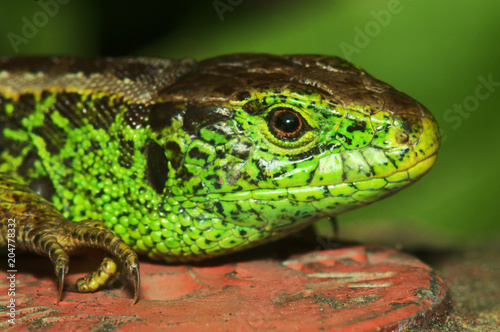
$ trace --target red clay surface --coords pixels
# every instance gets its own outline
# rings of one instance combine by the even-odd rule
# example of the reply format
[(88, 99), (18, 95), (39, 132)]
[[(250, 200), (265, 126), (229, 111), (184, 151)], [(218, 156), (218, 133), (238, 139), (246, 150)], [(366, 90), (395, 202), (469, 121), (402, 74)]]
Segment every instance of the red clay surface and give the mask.
[[(10, 325), (4, 312), (0, 316), (0, 329), (8, 328), (12, 331), (49, 330), (87, 331), (92, 330), (121, 330), (154, 331), (158, 330), (183, 331), (195, 329), (203, 331), (256, 331), (263, 330), (286, 331), (378, 331), (403, 329), (443, 317), (449, 303), (444, 282), (432, 269), (412, 256), (385, 247), (375, 246), (350, 245), (328, 250), (315, 251), (304, 254), (294, 254), (279, 258), (262, 255), (237, 260), (235, 255), (221, 262), (192, 266), (174, 266), (145, 262), (141, 263), (141, 290), (139, 302), (132, 306), (131, 288), (102, 291), (92, 294), (64, 293), (62, 301), (55, 305), (57, 284), (48, 259), (30, 255), (19, 257), (17, 264), (15, 325)], [(80, 270), (68, 278), (68, 285), (98, 264), (85, 258), (73, 258), (71, 270)], [(7, 310), (9, 283), (3, 270), (0, 274), (0, 312)]]

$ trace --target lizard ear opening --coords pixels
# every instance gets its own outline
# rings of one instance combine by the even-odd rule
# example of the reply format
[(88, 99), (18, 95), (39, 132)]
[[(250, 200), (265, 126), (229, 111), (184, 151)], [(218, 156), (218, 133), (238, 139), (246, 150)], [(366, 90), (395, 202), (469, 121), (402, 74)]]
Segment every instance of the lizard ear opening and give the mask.
[(146, 151), (147, 157), (147, 164), (146, 175), (148, 181), (152, 187), (158, 194), (162, 194), (166, 185), (168, 177), (169, 169), (168, 164), (168, 160), (165, 154), (165, 149), (160, 146), (159, 144), (154, 141), (149, 141)]

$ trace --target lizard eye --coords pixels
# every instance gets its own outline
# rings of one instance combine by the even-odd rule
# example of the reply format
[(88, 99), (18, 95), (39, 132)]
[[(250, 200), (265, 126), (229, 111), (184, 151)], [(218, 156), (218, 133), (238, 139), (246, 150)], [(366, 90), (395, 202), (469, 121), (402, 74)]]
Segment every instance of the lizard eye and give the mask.
[(305, 133), (308, 126), (306, 122), (300, 114), (291, 108), (285, 107), (277, 107), (268, 114), (266, 118), (269, 130), (276, 138), (291, 141), (297, 140), (299, 138)]

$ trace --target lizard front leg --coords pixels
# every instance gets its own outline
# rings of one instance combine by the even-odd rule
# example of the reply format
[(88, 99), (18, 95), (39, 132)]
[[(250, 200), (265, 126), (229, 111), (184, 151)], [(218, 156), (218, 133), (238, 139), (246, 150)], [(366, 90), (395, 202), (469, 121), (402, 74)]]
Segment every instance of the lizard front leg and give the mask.
[[(139, 263), (137, 254), (116, 235), (109, 230), (99, 221), (89, 220), (74, 222), (67, 219), (51, 204), (35, 193), (28, 187), (15, 181), (4, 173), (0, 173), (0, 246), (6, 246), (13, 233), (17, 245), (22, 249), (43, 255), (47, 255), (53, 263), (59, 284), (57, 302), (61, 300), (65, 277), (69, 269), (69, 254), (78, 249), (87, 247), (103, 249), (113, 258), (105, 257), (97, 270), (78, 280), (73, 289), (79, 292), (94, 292), (106, 284), (110, 278), (119, 275), (118, 265), (123, 267), (123, 274), (132, 279), (134, 287), (134, 304), (138, 298), (140, 282)], [(9, 232), (8, 220), (14, 220), (15, 232)]]

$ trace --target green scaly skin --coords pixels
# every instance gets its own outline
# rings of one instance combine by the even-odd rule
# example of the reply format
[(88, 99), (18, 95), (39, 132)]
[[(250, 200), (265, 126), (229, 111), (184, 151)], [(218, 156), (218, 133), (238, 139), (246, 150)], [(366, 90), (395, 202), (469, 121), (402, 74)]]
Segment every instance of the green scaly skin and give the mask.
[(109, 253), (99, 269), (78, 282), (76, 289), (83, 292), (95, 291), (118, 273), (117, 266), (124, 266), (124, 273), (133, 279), (136, 299), (139, 287), (139, 265), (136, 253), (171, 262), (193, 261), (231, 252), (283, 237), (325, 217), (331, 217), (379, 200), (413, 183), (429, 170), (435, 162), (439, 141), (437, 124), (432, 116), (421, 104), (340, 58), (309, 55), (276, 56), (253, 54), (242, 54), (209, 59), (196, 64), (189, 59), (179, 61), (151, 58), (99, 59), (53, 58), (0, 58), (0, 228), (0, 245), (6, 246), (9, 238), (7, 219), (16, 219), (15, 240), (20, 248), (48, 255), (53, 261), (60, 284), (59, 297), (69, 264), (68, 254), (79, 247), (100, 247)]

